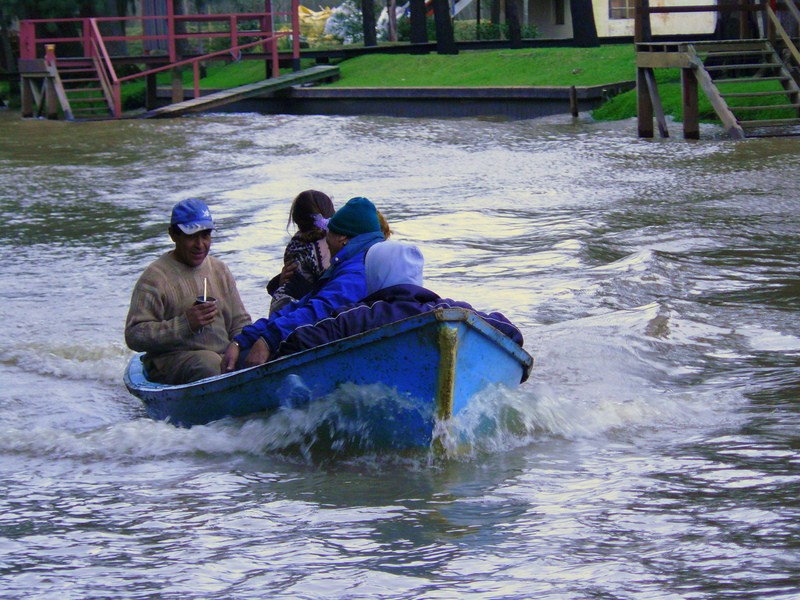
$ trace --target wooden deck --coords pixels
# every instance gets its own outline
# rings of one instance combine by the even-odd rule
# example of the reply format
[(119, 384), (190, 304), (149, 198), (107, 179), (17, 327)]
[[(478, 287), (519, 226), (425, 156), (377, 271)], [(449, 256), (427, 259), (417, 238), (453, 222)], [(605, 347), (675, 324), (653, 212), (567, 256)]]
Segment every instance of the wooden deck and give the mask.
[(212, 93), (196, 98), (172, 104), (152, 110), (140, 115), (140, 118), (165, 118), (182, 116), (186, 114), (213, 110), (222, 106), (249, 98), (273, 93), (279, 90), (312, 82), (334, 80), (339, 77), (339, 70), (338, 66), (318, 65), (310, 68), (282, 75), (262, 81)]

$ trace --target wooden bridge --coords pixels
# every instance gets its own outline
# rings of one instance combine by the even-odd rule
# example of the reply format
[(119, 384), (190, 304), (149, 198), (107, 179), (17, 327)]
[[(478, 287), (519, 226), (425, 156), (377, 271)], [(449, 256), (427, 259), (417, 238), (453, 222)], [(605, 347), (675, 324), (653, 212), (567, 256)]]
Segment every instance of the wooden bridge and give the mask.
[(272, 93), (293, 86), (320, 80), (326, 81), (338, 78), (339, 74), (339, 66), (320, 65), (253, 83), (204, 95), (193, 99), (175, 103), (148, 111), (139, 118), (161, 118), (182, 116), (186, 114), (211, 110), (227, 104), (254, 97)]
[[(800, 27), (800, 13), (794, 0), (779, 4), (773, 0), (764, 3), (708, 6), (646, 7), (647, 0), (640, 0), (637, 15), (637, 77), (638, 131), (639, 137), (654, 137), (654, 120), (662, 138), (669, 135), (654, 70), (681, 68), (683, 119), (683, 136), (688, 139), (698, 139), (700, 115), (698, 89), (703, 91), (720, 123), (730, 137), (737, 139), (757, 136), (800, 135), (800, 51), (796, 32)], [(673, 42), (657, 43), (649, 40), (649, 15), (653, 13), (682, 12), (697, 12), (702, 11), (740, 11), (740, 39), (719, 41)], [(751, 20), (744, 17), (751, 14), (763, 14), (764, 37), (752, 37)], [(794, 36), (787, 32), (786, 22), (795, 32)]]
[[(299, 0), (291, 0), (291, 8), (286, 12), (272, 11), (272, 0), (265, 0), (265, 12), (245, 13), (178, 15), (173, 13), (173, 2), (166, 2), (167, 14), (117, 18), (25, 20), (20, 23), (20, 54), (21, 100), (23, 117), (45, 116), (54, 119), (62, 116), (67, 120), (122, 118), (122, 85), (137, 80), (144, 80), (148, 109), (154, 109), (158, 73), (169, 72), (171, 76), (173, 102), (184, 104), (171, 113), (176, 115), (233, 102), (255, 92), (253, 88), (202, 99), (199, 84), (203, 68), (209, 63), (253, 60), (265, 62), (265, 79), (274, 81), (260, 85), (259, 93), (335, 75), (331, 70), (314, 69), (300, 74), (299, 31)], [(184, 103), (183, 71), (190, 68), (192, 73), (195, 103), (188, 105)], [(74, 31), (71, 35), (52, 36), (47, 29), (54, 26)], [(281, 64), (290, 66), (295, 73), (281, 76)], [(108, 48), (123, 48), (124, 52), (111, 53)], [(136, 31), (131, 36), (119, 32)]]

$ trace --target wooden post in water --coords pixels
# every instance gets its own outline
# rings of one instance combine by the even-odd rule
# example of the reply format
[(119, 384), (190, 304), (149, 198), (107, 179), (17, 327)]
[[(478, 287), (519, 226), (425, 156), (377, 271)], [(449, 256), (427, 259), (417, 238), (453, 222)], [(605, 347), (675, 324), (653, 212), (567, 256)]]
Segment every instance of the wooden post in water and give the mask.
[(151, 73), (146, 76), (146, 82), (145, 105), (146, 110), (153, 110), (157, 105), (157, 79), (155, 74)]
[(575, 86), (571, 86), (569, 92), (570, 108), (572, 117), (579, 117), (579, 109), (578, 104), (577, 91)]
[(20, 92), (21, 96), (21, 116), (24, 118), (32, 118), (34, 115), (34, 96), (33, 83), (30, 78), (25, 77), (21, 77), (21, 88)]
[(185, 98), (184, 97), (182, 75), (182, 67), (178, 67), (170, 70), (171, 74), (171, 99), (172, 103), (182, 102)]
[[(58, 114), (59, 104), (57, 95), (56, 84), (54, 77), (49, 76), (44, 78), (44, 90), (45, 114), (48, 119), (54, 120), (58, 119)], [(49, 71), (52, 73), (55, 69), (56, 61), (55, 48), (55, 44), (45, 44), (45, 62)]]
[(692, 68), (681, 68), (682, 92), (683, 132), (685, 139), (699, 139), (699, 113), (698, 90), (698, 81)]
[[(653, 105), (646, 79), (645, 69), (637, 65), (636, 87), (637, 93), (637, 127), (639, 137), (650, 138), (654, 137), (653, 116)], [(635, 7), (634, 41), (637, 45), (637, 55), (639, 51), (638, 44), (650, 40), (651, 36), (650, 21), (650, 14), (644, 10), (650, 7), (648, 0), (636, 0)]]
[(648, 86), (645, 73), (646, 69), (641, 67), (637, 67), (636, 89), (637, 91), (637, 120), (638, 136), (644, 138), (654, 138), (653, 116), (654, 118), (653, 105)]

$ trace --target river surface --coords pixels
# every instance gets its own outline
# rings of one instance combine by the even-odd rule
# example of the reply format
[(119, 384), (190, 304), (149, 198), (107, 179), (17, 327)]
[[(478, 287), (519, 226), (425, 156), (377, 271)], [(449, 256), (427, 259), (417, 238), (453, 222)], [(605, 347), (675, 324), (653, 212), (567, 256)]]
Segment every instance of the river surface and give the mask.
[[(636, 139), (634, 121), (605, 124), (563, 116), (530, 121), (440, 120), (226, 114), (169, 120), (74, 123), (22, 120), (17, 113), (0, 110), (0, 596), (11, 598), (484, 598), (637, 599), (798, 598), (800, 591), (800, 144), (796, 138), (726, 141), (715, 128), (703, 129), (701, 141)], [(440, 294), (504, 313), (521, 328), (536, 363), (530, 380), (517, 389), (488, 391), (452, 424), (467, 442), (443, 456), (374, 449), (331, 399), (325, 412), (299, 411), (185, 429), (150, 420), (121, 382), (130, 353), (123, 342), (123, 325), (133, 284), (146, 265), (171, 246), (166, 229), (171, 205), (189, 196), (205, 198), (219, 223), (212, 252), (229, 263), (251, 315), (264, 316), (268, 305), (264, 285), (280, 268), (291, 197), (307, 187), (327, 191), (339, 207), (351, 196), (366, 195), (386, 214), (398, 239), (418, 243), (426, 258), (426, 285)]]

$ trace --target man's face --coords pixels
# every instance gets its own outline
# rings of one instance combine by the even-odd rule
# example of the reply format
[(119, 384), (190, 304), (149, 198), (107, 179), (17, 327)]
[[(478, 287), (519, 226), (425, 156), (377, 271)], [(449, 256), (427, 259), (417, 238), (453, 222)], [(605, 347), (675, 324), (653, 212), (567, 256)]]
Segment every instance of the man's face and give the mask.
[(210, 251), (212, 230), (204, 230), (188, 236), (176, 228), (170, 231), (170, 235), (175, 244), (175, 250), (174, 255), (177, 260), (192, 268), (200, 266), (203, 262)]
[(326, 240), (332, 257), (334, 256), (345, 246), (348, 239), (346, 236), (328, 231), (326, 236)]

